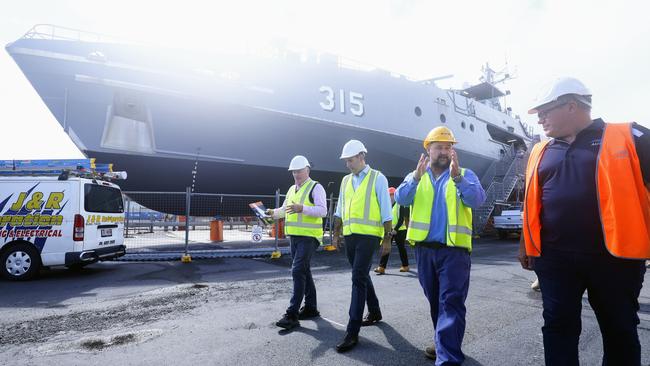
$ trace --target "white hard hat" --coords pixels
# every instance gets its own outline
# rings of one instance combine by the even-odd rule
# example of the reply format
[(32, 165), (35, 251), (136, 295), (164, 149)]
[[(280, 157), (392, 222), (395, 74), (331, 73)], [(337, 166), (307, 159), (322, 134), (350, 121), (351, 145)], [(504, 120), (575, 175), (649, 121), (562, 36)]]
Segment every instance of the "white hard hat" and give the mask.
[[(557, 79), (552, 83), (542, 90), (542, 93), (537, 98), (535, 102), (535, 106), (528, 111), (529, 114), (534, 114), (538, 112), (537, 109), (544, 105), (555, 101), (563, 95), (572, 94), (583, 97), (589, 97), (592, 95), (590, 90), (579, 80), (571, 77), (563, 77)], [(591, 106), (589, 99), (583, 98), (579, 98), (579, 101), (587, 106)]]
[(340, 159), (344, 159), (352, 157), (357, 155), (362, 152), (367, 153), (367, 151), (363, 143), (357, 140), (352, 139), (348, 141), (344, 146), (341, 154)]
[(293, 157), (290, 163), (288, 170), (291, 171), (298, 170), (302, 169), (306, 167), (311, 167), (311, 166), (308, 161), (307, 158), (301, 155), (298, 155)]

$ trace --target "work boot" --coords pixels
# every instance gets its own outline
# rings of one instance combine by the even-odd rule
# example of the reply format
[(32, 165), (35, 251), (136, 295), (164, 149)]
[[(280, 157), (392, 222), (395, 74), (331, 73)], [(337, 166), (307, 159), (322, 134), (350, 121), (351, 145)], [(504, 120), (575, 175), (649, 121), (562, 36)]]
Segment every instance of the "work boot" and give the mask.
[(280, 327), (286, 330), (289, 330), (294, 328), (300, 325), (298, 318), (296, 315), (286, 313), (280, 320), (276, 322), (276, 326)]
[(377, 273), (377, 275), (381, 275), (385, 274), (385, 268), (380, 266), (379, 266), (373, 271)]
[(381, 312), (373, 313), (369, 312), (364, 318), (361, 324), (361, 326), (370, 326), (375, 324), (382, 320), (382, 317)]
[(353, 335), (349, 333), (346, 332), (345, 336), (341, 342), (336, 345), (336, 351), (340, 353), (342, 353), (350, 350), (355, 347), (358, 343), (358, 335)]
[(430, 359), (435, 360), (436, 360), (437, 355), (436, 352), (435, 344), (433, 344), (433, 345), (426, 348), (425, 351), (425, 356)]
[(401, 266), (399, 271), (402, 272), (409, 272), (410, 269), (408, 265), (406, 266)]
[(303, 320), (321, 316), (318, 310), (313, 308), (302, 307), (299, 312), (298, 314), (298, 318), (299, 320)]
[(535, 291), (540, 291), (540, 287), (539, 280), (536, 278), (534, 282), (531, 285), (531, 289), (533, 289)]

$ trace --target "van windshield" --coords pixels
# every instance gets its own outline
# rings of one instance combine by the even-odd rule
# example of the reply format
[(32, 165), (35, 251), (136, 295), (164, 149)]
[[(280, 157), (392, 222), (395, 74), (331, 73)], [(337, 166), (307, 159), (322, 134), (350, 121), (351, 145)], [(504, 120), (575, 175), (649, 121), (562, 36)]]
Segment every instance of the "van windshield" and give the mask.
[(123, 213), (124, 211), (122, 195), (120, 190), (112, 187), (108, 187), (94, 184), (85, 184), (85, 194), (84, 207), (86, 212), (109, 213)]

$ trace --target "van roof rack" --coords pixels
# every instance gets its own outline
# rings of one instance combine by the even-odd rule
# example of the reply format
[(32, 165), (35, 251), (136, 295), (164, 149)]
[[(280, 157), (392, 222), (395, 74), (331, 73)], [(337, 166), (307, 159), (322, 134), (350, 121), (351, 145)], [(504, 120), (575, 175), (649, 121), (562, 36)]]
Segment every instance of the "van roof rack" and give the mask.
[(113, 164), (96, 164), (94, 157), (89, 159), (27, 160), (0, 160), (0, 176), (59, 176), (59, 180), (66, 180), (70, 175), (87, 178), (107, 180), (122, 179), (126, 179), (127, 175), (125, 171), (113, 172)]

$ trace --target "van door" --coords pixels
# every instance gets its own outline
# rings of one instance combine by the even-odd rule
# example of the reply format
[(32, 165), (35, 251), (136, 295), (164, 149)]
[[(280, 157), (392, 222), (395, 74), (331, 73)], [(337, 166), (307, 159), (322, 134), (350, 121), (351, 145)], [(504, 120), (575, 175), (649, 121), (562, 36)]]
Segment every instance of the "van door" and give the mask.
[(83, 250), (90, 250), (99, 248), (110, 247), (124, 244), (124, 207), (121, 190), (115, 186), (105, 182), (92, 183), (91, 181), (83, 184), (83, 193), (81, 210), (84, 214), (85, 223), (84, 234), (84, 246)]
[(2, 182), (2, 188), (0, 195), (2, 202), (0, 210), (0, 235), (3, 244), (15, 240), (23, 240), (32, 243), (41, 255), (42, 264), (46, 266), (53, 265), (60, 265), (64, 263), (65, 253), (73, 250), (72, 233), (72, 218), (77, 202), (77, 198), (70, 182), (47, 179), (34, 179), (30, 180), (15, 180)]

